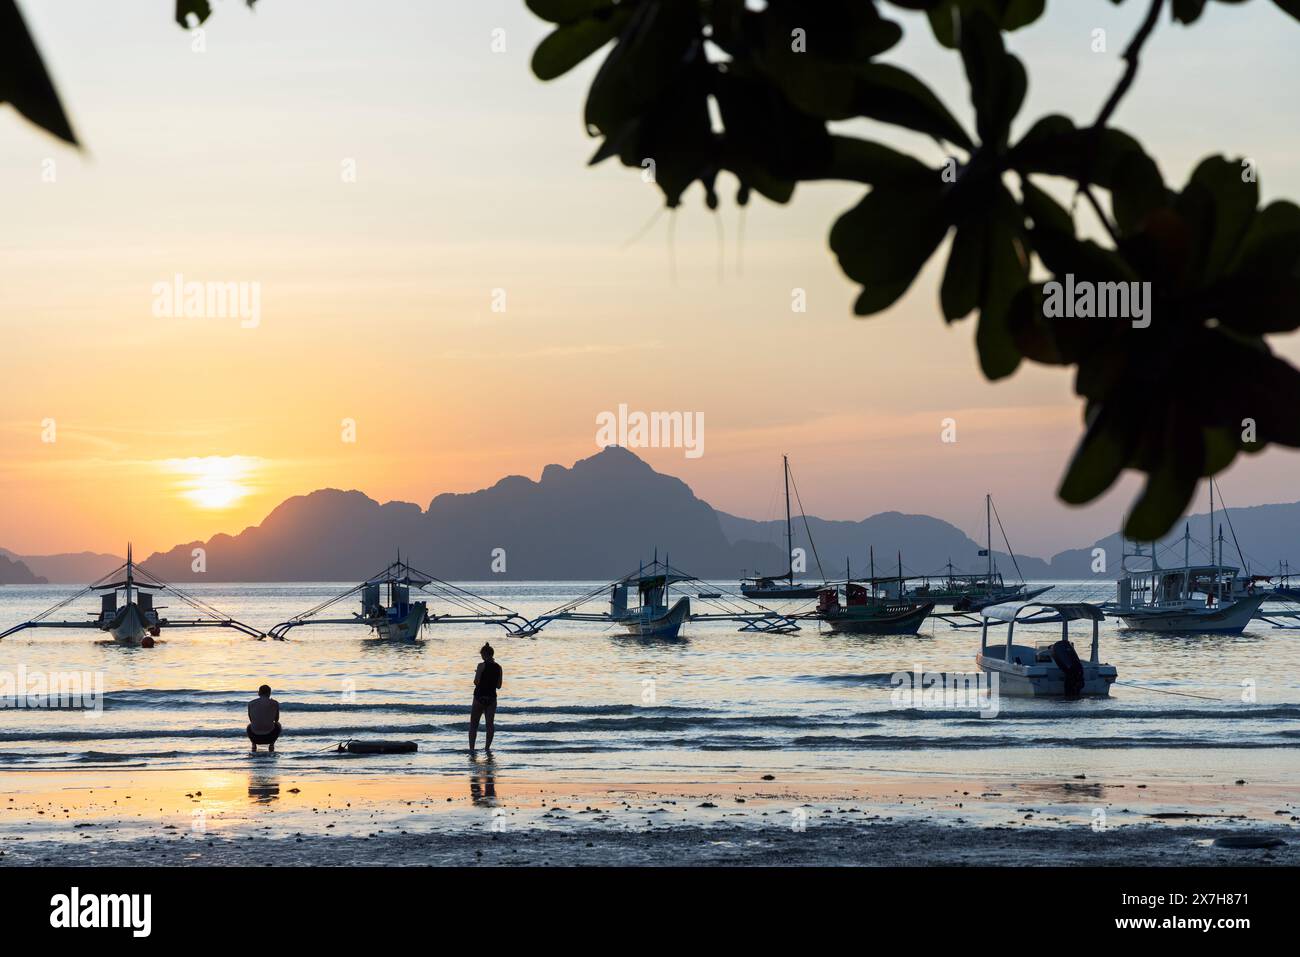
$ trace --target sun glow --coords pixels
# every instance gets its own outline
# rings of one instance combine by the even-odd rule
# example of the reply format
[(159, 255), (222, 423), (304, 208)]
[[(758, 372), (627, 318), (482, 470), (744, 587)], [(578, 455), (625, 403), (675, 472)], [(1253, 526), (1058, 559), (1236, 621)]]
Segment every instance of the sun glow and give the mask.
[(253, 490), (248, 480), (259, 468), (259, 460), (245, 456), (211, 456), (166, 460), (161, 464), (168, 473), (182, 477), (177, 486), (181, 495), (200, 508), (214, 510), (226, 509), (236, 504)]

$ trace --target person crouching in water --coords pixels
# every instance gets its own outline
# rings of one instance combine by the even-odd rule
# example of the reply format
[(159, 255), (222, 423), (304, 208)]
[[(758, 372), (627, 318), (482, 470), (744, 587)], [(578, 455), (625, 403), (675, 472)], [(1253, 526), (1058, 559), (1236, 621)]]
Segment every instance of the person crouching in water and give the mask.
[(494, 733), (494, 721), (497, 702), (497, 690), (502, 686), (503, 676), (502, 668), (494, 659), (494, 649), (486, 642), (480, 650), (482, 661), (477, 665), (474, 680), (474, 691), (469, 732), (469, 750), (475, 750), (479, 722), (481, 717), (486, 717), (486, 750), (491, 751)]
[(249, 739), (252, 745), (252, 751), (256, 753), (259, 744), (268, 745), (268, 752), (275, 752), (275, 743), (282, 730), (279, 720), (279, 703), (271, 697), (271, 688), (264, 684), (258, 690), (258, 697), (249, 703), (248, 710), (249, 723), (246, 730)]

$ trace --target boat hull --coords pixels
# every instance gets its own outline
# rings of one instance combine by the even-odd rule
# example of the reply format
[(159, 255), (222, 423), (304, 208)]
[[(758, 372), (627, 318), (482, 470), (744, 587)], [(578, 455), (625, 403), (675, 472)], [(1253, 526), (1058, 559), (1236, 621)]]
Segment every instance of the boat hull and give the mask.
[(132, 646), (140, 645), (151, 632), (153, 625), (137, 605), (133, 602), (119, 609), (105, 629), (116, 643)]
[(835, 613), (828, 613), (818, 617), (832, 633), (861, 635), (872, 634), (886, 635), (915, 634), (936, 605), (932, 601), (919, 605), (911, 603), (897, 605), (854, 607)]
[[(1053, 663), (1009, 664), (1000, 656), (977, 654), (976, 663), (983, 673), (998, 676), (998, 694), (1022, 697), (1065, 697), (1065, 674)], [(1108, 697), (1110, 688), (1117, 676), (1117, 669), (1111, 665), (1083, 661), (1082, 665), (1084, 674), (1083, 686), (1075, 697)]]
[(742, 585), (741, 592), (744, 597), (754, 599), (780, 600), (801, 599), (814, 599), (818, 597), (820, 592), (825, 586), (781, 586), (764, 588), (746, 585)]
[(426, 619), (427, 607), (425, 602), (414, 602), (405, 616), (398, 618), (384, 618), (371, 620), (370, 624), (375, 630), (377, 638), (381, 640), (414, 641), (420, 637), (420, 630)]
[(1266, 599), (1267, 595), (1258, 595), (1238, 600), (1222, 607), (1210, 609), (1146, 609), (1119, 610), (1115, 612), (1130, 630), (1176, 634), (1239, 634), (1245, 629)]
[(1055, 587), (1050, 585), (1032, 589), (1022, 587), (1005, 589), (993, 595), (969, 595), (964, 596), (953, 603), (954, 610), (963, 612), (978, 611), (990, 606), (1011, 601), (1030, 601)]
[(688, 597), (681, 597), (669, 609), (650, 609), (630, 613), (617, 622), (632, 636), (645, 638), (674, 639), (679, 637), (680, 629), (690, 615), (690, 602)]

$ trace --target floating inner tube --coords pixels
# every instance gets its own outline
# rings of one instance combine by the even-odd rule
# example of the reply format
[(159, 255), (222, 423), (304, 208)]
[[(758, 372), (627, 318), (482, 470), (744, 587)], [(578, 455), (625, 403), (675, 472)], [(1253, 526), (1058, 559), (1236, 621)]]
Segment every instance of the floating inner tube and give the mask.
[(391, 754), (412, 753), (417, 751), (417, 743), (410, 741), (378, 740), (374, 741), (348, 741), (339, 745), (338, 751), (356, 754)]

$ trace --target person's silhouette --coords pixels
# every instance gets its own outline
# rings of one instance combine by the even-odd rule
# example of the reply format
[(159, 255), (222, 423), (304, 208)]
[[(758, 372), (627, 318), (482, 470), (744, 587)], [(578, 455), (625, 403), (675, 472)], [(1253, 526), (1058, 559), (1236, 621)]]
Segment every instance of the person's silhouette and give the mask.
[(474, 693), (471, 712), (469, 735), (469, 747), (472, 752), (475, 748), (479, 722), (481, 717), (486, 718), (486, 750), (491, 750), (494, 734), (494, 721), (497, 703), (497, 690), (502, 686), (503, 676), (502, 668), (494, 659), (494, 649), (486, 642), (480, 650), (482, 660), (477, 666), (474, 679)]
[(259, 744), (267, 745), (270, 752), (275, 752), (275, 743), (282, 730), (279, 720), (279, 703), (271, 697), (271, 688), (267, 685), (262, 685), (258, 692), (259, 697), (250, 702), (248, 706), (249, 723), (245, 729), (252, 746), (252, 751), (256, 752)]

